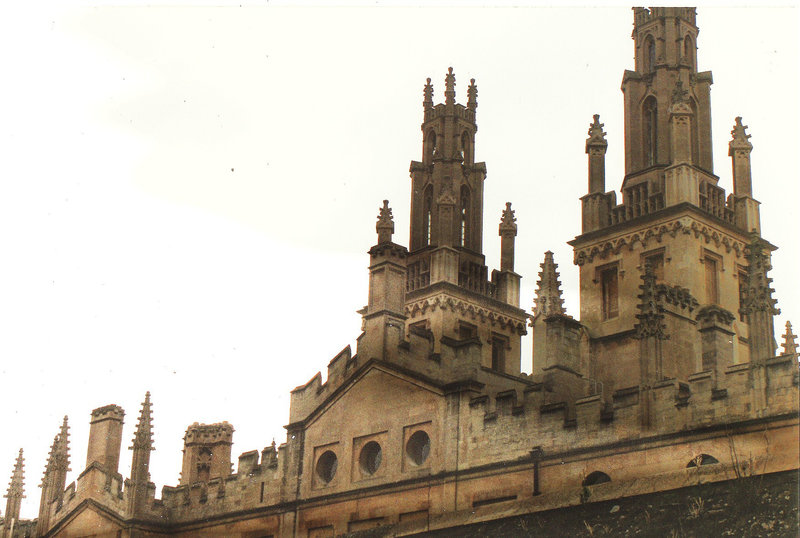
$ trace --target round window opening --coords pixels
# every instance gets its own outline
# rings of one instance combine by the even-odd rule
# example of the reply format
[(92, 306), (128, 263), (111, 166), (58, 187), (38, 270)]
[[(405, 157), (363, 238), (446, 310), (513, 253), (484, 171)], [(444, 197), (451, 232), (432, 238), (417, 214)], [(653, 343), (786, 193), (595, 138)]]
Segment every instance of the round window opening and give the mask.
[(428, 458), (430, 450), (430, 439), (427, 433), (421, 430), (411, 435), (406, 445), (406, 453), (410, 460), (416, 465), (422, 465)]
[(318, 476), (323, 482), (327, 483), (332, 480), (336, 473), (338, 460), (336, 456), (332, 451), (328, 450), (321, 455), (318, 460), (315, 469)]
[(367, 474), (370, 475), (374, 474), (380, 466), (382, 457), (382, 452), (381, 447), (376, 441), (369, 441), (362, 449), (360, 454), (359, 461), (362, 471)]

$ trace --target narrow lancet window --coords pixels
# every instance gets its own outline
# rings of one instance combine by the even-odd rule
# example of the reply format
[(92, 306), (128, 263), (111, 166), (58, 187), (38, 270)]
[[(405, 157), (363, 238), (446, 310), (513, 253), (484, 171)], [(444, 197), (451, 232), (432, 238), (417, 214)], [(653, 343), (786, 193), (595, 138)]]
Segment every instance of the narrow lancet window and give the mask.
[(469, 236), (469, 213), (470, 199), (469, 190), (466, 186), (462, 186), (461, 193), (460, 224), (460, 228), (459, 232), (460, 238), (460, 245), (466, 247), (468, 246)]
[(423, 239), (425, 245), (430, 245), (431, 241), (431, 231), (432, 209), (432, 187), (430, 184), (425, 190), (423, 197)]
[(643, 108), (643, 124), (645, 166), (652, 166), (656, 164), (657, 158), (657, 104), (655, 98), (651, 96), (645, 102)]
[(649, 73), (655, 71), (656, 57), (656, 51), (655, 42), (652, 36), (648, 35), (645, 41), (645, 72)]

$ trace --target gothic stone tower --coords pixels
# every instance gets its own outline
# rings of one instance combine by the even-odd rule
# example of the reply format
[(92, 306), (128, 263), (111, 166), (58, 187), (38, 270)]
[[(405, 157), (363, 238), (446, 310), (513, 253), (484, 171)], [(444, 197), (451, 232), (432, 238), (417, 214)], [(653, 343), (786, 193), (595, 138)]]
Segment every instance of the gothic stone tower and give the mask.
[[(635, 71), (625, 71), (622, 83), (625, 114), (625, 174), (621, 189), (622, 201), (618, 205), (615, 191), (605, 192), (604, 156), (608, 145), (598, 116), (594, 117), (586, 144), (589, 172), (588, 193), (582, 197), (582, 233), (572, 241), (575, 263), (580, 266), (581, 320), (593, 339), (590, 377), (604, 381), (607, 388), (619, 389), (671, 378), (685, 380), (694, 372), (711, 371), (717, 376), (729, 365), (768, 358), (776, 351), (771, 327), (774, 305), (768, 285), (769, 253), (776, 248), (760, 238), (759, 203), (753, 199), (750, 172), (751, 144), (739, 117), (735, 121), (730, 144), (734, 191), (727, 199), (714, 174), (711, 145), (710, 72), (697, 71), (695, 8), (680, 7), (634, 8)], [(653, 271), (640, 288), (646, 265)], [(758, 261), (758, 267), (749, 268), (751, 258)], [(753, 339), (753, 322), (760, 327)]]
[(482, 250), (483, 236), (483, 191), (487, 168), (484, 162), (475, 163), (477, 88), (473, 78), (467, 90), (467, 106), (456, 103), (455, 78), (451, 67), (445, 78), (445, 103), (433, 104), (433, 88), (429, 78), (424, 88), (423, 153), (422, 162), (411, 161), (410, 172), (412, 180), (410, 246), (407, 261), (406, 313), (408, 317), (407, 331), (432, 336), (432, 354), (438, 353), (442, 338), (454, 341), (477, 340), (482, 344), (482, 366), (511, 375), (520, 374), (520, 338), (525, 332), (526, 315), (519, 307), (520, 276), (513, 272), (516, 225), (509, 203), (503, 213), (499, 231), (501, 238), (501, 268), (489, 275)]

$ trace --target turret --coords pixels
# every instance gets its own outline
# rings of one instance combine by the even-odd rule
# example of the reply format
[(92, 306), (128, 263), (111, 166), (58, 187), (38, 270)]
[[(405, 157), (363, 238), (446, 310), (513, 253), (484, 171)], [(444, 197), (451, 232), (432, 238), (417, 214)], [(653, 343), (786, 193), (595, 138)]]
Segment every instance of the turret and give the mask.
[(606, 134), (603, 130), (604, 124), (599, 122), (599, 115), (595, 114), (589, 128), (586, 143), (586, 152), (588, 156), (588, 193), (581, 198), (582, 206), (582, 232), (586, 233), (609, 225), (610, 210), (616, 201), (614, 193), (605, 193), (605, 156), (608, 144), (605, 138)]
[(151, 451), (154, 450), (152, 431), (152, 412), (150, 398), (150, 392), (148, 391), (143, 402), (132, 444), (129, 448), (132, 452), (131, 477), (126, 483), (127, 503), (128, 516), (134, 516), (140, 513), (145, 506), (150, 484), (149, 464)]
[(25, 498), (24, 491), (24, 466), (23, 449), (20, 448), (5, 497), (7, 500), (6, 504), (4, 529), (13, 529), (19, 519), (21, 504), (21, 500)]
[(183, 462), (179, 485), (190, 485), (197, 482), (206, 482), (215, 478), (225, 478), (231, 474), (231, 452), (233, 428), (228, 422), (212, 424), (203, 424), (195, 423), (188, 427), (184, 440)]
[(388, 204), (388, 200), (384, 200), (379, 212), (376, 228), (379, 242), (369, 250), (370, 260), (369, 294), (367, 307), (360, 311), (363, 317), (363, 332), (358, 341), (358, 354), (366, 359), (373, 358), (391, 359), (396, 351), (398, 344), (403, 340), (405, 316), (404, 311), (406, 279), (406, 265), (407, 249), (392, 242), (394, 227), (392, 212)]

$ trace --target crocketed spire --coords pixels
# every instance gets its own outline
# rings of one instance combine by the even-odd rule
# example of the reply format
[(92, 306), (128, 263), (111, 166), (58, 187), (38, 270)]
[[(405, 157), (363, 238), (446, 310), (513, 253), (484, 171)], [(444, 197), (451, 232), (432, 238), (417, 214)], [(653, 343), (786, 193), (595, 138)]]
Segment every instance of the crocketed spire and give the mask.
[(783, 351), (783, 355), (797, 355), (797, 345), (795, 341), (797, 335), (793, 334), (791, 322), (787, 320), (785, 327), (786, 327), (785, 332), (783, 336), (783, 341), (782, 345)]
[(153, 450), (152, 423), (152, 411), (150, 399), (150, 392), (147, 391), (142, 406), (133, 440), (130, 449), (142, 449)]
[(378, 236), (378, 243), (381, 244), (391, 242), (394, 231), (394, 225), (392, 211), (388, 204), (389, 204), (388, 200), (383, 200), (383, 205), (379, 210), (378, 219), (376, 225), (376, 229)]
[(540, 264), (541, 270), (538, 274), (539, 278), (535, 297), (534, 316), (542, 315), (547, 316), (555, 314), (565, 314), (566, 312), (563, 306), (563, 300), (560, 288), (559, 274), (556, 270), (558, 265), (554, 263), (553, 251), (546, 251), (543, 263)]

